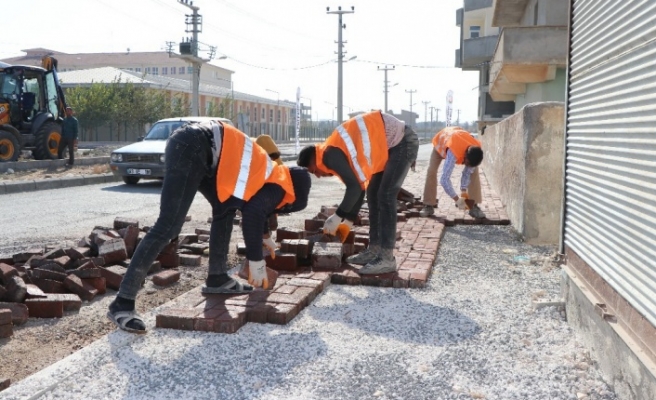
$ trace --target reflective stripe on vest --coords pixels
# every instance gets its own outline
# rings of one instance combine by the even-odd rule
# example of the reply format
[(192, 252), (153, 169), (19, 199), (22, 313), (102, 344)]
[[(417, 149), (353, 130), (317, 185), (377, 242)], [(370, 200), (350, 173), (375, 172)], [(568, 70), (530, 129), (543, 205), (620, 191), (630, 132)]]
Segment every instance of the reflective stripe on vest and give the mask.
[(364, 154), (367, 160), (368, 165), (371, 166), (371, 141), (368, 130), (363, 117), (360, 115), (355, 118), (362, 136)]
[(363, 182), (367, 179), (357, 159), (357, 151), (355, 145), (352, 140), (349, 134), (344, 127), (341, 125), (336, 128), (345, 144), (349, 154), (347, 155), (351, 160), (356, 173), (361, 182)]

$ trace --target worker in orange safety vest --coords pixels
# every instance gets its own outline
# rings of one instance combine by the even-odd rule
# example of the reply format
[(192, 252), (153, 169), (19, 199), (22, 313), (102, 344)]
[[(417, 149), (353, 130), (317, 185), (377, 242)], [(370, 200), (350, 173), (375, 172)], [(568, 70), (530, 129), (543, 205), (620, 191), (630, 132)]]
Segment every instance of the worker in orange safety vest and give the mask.
[[(151, 265), (163, 248), (178, 236), (197, 191), (201, 192), (212, 206), (208, 276), (201, 290), (207, 294), (240, 294), (252, 292), (254, 286), (270, 289), (262, 250), (263, 244), (271, 252), (275, 252), (276, 244), (268, 233), (267, 219), (269, 215), (279, 212), (289, 213), (302, 210), (306, 207), (311, 181), (307, 169), (276, 164), (269, 157), (266, 151), (246, 135), (229, 124), (218, 121), (187, 124), (173, 132), (168, 141), (165, 152), (166, 170), (161, 193), (160, 212), (158, 219), (136, 248), (115, 300), (109, 306), (108, 317), (121, 329), (137, 333), (145, 333), (146, 327), (142, 318), (135, 313), (135, 298)], [(247, 285), (228, 275), (227, 255), (236, 210), (241, 210), (242, 226), (249, 264), (248, 281), (253, 286)]]
[[(444, 159), (440, 182), (447, 195), (453, 199), (457, 207), (463, 210), (468, 210), (469, 215), (478, 219), (485, 218), (485, 213), (479, 208), (482, 198), (478, 166), (483, 161), (483, 152), (480, 141), (475, 138), (467, 131), (460, 127), (450, 126), (441, 130), (434, 136), (432, 143), (434, 148), (432, 152), (426, 175), (423, 198), (424, 206), (420, 212), (421, 217), (426, 217), (434, 214), (434, 210), (437, 206), (437, 175), (438, 169)], [(460, 182), (460, 196), (455, 191), (451, 183), (451, 175), (456, 165), (464, 165)]]
[(374, 111), (358, 115), (344, 122), (322, 143), (306, 147), (299, 153), (297, 164), (307, 169), (318, 177), (338, 176), (347, 187), (341, 203), (334, 214), (324, 222), (324, 232), (335, 235), (336, 231), (345, 225), (350, 229), (360, 210), (366, 193), (369, 210), (370, 230), (369, 248), (346, 259), (349, 263), (365, 265), (357, 272), (361, 274), (381, 274), (395, 271), (397, 267), (393, 253), (396, 240), (397, 206), (397, 195), (418, 152), (418, 138), (415, 132), (402, 121), (391, 115), (380, 111)]

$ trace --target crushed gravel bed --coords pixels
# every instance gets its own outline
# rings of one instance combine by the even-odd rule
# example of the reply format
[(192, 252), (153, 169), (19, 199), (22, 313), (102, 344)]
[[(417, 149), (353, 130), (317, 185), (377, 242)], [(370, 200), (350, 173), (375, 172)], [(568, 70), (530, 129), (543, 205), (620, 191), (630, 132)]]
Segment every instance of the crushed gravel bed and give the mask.
[[(83, 350), (67, 364), (66, 360), (11, 387), (6, 394), (12, 399), (35, 393), (42, 382), (60, 381), (43, 392), (43, 398), (60, 399), (118, 398), (205, 399), (223, 398), (236, 399), (462, 399), (535, 400), (586, 399), (613, 400), (617, 397), (602, 380), (593, 360), (565, 319), (564, 310), (552, 306), (534, 309), (532, 301), (558, 300), (561, 269), (554, 261), (555, 248), (530, 246), (518, 240), (510, 226), (457, 226), (447, 228), (429, 284), (425, 289), (401, 289), (332, 285), (286, 326), (249, 323), (233, 335), (154, 329), (147, 335), (138, 337), (120, 332), (113, 333)], [(145, 317), (149, 328), (155, 326), (152, 313)]]

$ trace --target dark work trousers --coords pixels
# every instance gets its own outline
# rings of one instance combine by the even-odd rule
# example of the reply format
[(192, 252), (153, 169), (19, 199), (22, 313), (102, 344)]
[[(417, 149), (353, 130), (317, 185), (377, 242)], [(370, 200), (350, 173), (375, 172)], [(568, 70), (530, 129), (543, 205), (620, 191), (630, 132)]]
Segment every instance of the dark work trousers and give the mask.
[(68, 147), (69, 157), (68, 165), (74, 165), (74, 154), (75, 150), (74, 147), (74, 143), (75, 139), (72, 139), (61, 137), (59, 144), (58, 151), (58, 157), (59, 159), (63, 159), (63, 153), (65, 148)]
[(367, 201), (369, 209), (370, 239), (369, 246), (379, 246), (383, 249), (394, 249), (396, 238), (397, 214), (397, 196), (410, 168), (411, 163), (416, 160), (419, 142), (416, 133), (406, 126), (405, 135), (399, 144), (390, 149), (387, 163), (383, 171), (373, 175), (367, 188)]
[(118, 295), (123, 298), (134, 300), (153, 262), (164, 247), (179, 235), (186, 216), (197, 192), (199, 190), (212, 206), (213, 216), (210, 233), (209, 276), (228, 272), (227, 258), (235, 211), (244, 202), (235, 202), (234, 207), (228, 207), (218, 201), (216, 186), (216, 170), (211, 168), (212, 152), (210, 143), (198, 127), (188, 126), (173, 133), (167, 144), (165, 154), (166, 172), (162, 187), (159, 216), (153, 227), (149, 230), (136, 249), (120, 287)]

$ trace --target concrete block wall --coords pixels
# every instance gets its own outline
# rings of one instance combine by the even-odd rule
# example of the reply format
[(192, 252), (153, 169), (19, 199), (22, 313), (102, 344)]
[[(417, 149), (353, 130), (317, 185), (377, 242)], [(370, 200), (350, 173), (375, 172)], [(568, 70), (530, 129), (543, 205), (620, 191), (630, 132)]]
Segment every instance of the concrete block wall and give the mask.
[(482, 167), (491, 186), (501, 197), (512, 225), (527, 242), (533, 244), (557, 244), (560, 236), (560, 213), (563, 195), (564, 125), (564, 102), (542, 102), (528, 104), (511, 116), (492, 126), (488, 126), (484, 134), (479, 136), (485, 153)]

